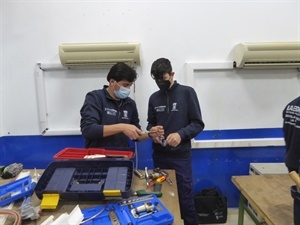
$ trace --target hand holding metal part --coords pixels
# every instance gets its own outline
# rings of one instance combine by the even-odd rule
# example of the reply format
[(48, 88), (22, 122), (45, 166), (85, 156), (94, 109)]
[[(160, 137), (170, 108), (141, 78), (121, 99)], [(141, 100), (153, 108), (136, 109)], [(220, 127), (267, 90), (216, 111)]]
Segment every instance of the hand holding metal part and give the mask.
[(181, 138), (179, 134), (180, 133), (175, 132), (174, 133), (170, 133), (167, 137), (165, 141), (166, 141), (167, 144), (173, 147), (177, 147), (181, 142)]
[(147, 133), (149, 137), (154, 138), (162, 137), (164, 134), (164, 130), (162, 126), (159, 125), (157, 126), (152, 127), (149, 131), (145, 131), (144, 133)]

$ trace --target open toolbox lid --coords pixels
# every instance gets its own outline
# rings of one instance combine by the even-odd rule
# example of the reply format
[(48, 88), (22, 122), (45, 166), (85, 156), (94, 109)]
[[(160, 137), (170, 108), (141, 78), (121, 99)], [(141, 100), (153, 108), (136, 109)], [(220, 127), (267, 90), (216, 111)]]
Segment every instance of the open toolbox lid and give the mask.
[(42, 199), (46, 196), (58, 194), (60, 199), (76, 201), (77, 200), (94, 201), (115, 198), (117, 199), (122, 198), (129, 198), (132, 194), (133, 163), (131, 160), (109, 159), (104, 159), (102, 160), (69, 160), (55, 161), (49, 164), (41, 176), (35, 188), (35, 192), (38, 198)]
[(130, 159), (134, 157), (135, 152), (134, 148), (116, 148), (118, 147), (112, 148), (72, 148), (68, 147), (55, 154), (54, 157), (55, 160), (71, 160), (88, 159), (92, 159), (113, 158), (121, 158)]

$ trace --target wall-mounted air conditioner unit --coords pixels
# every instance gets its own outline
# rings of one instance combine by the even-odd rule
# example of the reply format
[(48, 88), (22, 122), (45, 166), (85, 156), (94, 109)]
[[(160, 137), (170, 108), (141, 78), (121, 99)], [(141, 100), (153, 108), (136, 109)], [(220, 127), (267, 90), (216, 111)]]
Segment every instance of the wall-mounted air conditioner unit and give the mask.
[(300, 68), (300, 42), (260, 42), (258, 43), (240, 43), (234, 47), (234, 67), (239, 68), (249, 69), (280, 68)]
[(70, 69), (83, 68), (109, 68), (113, 65), (118, 62), (123, 62), (128, 64), (133, 67), (140, 65), (140, 44), (135, 42), (110, 42), (106, 43), (89, 43), (67, 44), (63, 44), (59, 46), (59, 54), (62, 65)]

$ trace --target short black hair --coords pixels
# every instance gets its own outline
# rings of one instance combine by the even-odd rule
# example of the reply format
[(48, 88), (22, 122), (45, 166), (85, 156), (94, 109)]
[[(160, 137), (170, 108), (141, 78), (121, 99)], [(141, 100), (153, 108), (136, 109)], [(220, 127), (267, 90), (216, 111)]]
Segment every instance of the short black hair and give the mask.
[(137, 78), (137, 72), (131, 67), (125, 63), (121, 62), (119, 62), (112, 66), (107, 76), (107, 81), (110, 81), (110, 79), (113, 79), (117, 81), (118, 82), (122, 80), (125, 80), (129, 82), (134, 82)]
[(151, 77), (157, 80), (158, 79), (162, 79), (164, 74), (166, 73), (170, 73), (172, 72), (172, 68), (171, 63), (168, 59), (164, 58), (160, 58), (153, 62), (151, 69)]

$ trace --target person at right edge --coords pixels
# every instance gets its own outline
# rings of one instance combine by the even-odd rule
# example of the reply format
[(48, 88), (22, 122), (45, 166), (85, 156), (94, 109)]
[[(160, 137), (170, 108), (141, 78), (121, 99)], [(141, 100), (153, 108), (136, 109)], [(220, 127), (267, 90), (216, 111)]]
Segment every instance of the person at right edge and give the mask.
[[(299, 96), (286, 105), (283, 111), (283, 133), (286, 146), (285, 164), (289, 172), (295, 171), (295, 172), (299, 173), (300, 148), (300, 96)], [(300, 217), (299, 213), (300, 209), (299, 196), (299, 192), (295, 186), (291, 186), (291, 194), (294, 200), (293, 205), (293, 219), (295, 225), (300, 225)]]
[(160, 90), (152, 94), (149, 99), (148, 108), (148, 124), (147, 129), (159, 125), (163, 126), (165, 137), (155, 137), (152, 144), (153, 152), (152, 157), (155, 168), (166, 169), (175, 169), (179, 200), (181, 215), (185, 225), (198, 225), (198, 221), (194, 201), (194, 191), (192, 171), (191, 140), (203, 130), (205, 126), (202, 117), (199, 102), (195, 91), (192, 87), (181, 85), (174, 79), (174, 73), (172, 69), (171, 62), (165, 58), (160, 58), (153, 62), (151, 69), (151, 76), (155, 81)]
[(283, 118), (283, 131), (286, 148), (285, 162), (286, 166), (287, 167), (289, 172), (294, 171), (299, 172), (300, 149), (300, 96), (299, 96), (289, 103), (287, 105), (284, 109), (282, 114)]

